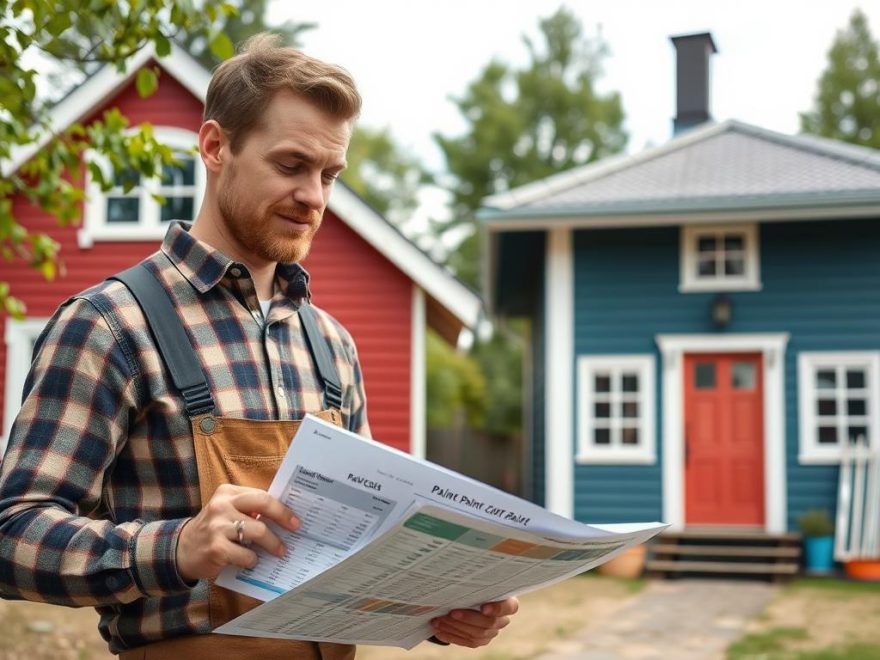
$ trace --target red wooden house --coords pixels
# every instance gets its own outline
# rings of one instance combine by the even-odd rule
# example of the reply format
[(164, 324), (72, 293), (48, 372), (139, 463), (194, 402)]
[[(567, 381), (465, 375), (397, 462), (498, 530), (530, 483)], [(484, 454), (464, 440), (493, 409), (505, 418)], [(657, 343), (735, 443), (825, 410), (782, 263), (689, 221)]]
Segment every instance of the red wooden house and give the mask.
[[(463, 326), (474, 327), (482, 307), (476, 295), (426, 255), (343, 184), (337, 183), (310, 256), (304, 264), (312, 276), (314, 301), (339, 319), (352, 333), (357, 343), (365, 378), (373, 436), (399, 449), (425, 456), (425, 332), (428, 325), (453, 342)], [(0, 263), (0, 281), (10, 281), (13, 292), (27, 304), (28, 318), (22, 321), (0, 317), (0, 393), (2, 420), (1, 454), (18, 406), (34, 340), (57, 305), (73, 294), (155, 252), (171, 218), (193, 218), (205, 181), (200, 160), (189, 155), (182, 157), (182, 167), (171, 169), (162, 184), (145, 180), (127, 194), (119, 187), (104, 194), (86, 178), (80, 182), (88, 191), (81, 227), (60, 228), (55, 219), (22, 199), (14, 199), (14, 215), (30, 229), (47, 232), (60, 243), (67, 274), (50, 285), (24, 263)], [(86, 124), (115, 106), (135, 125), (150, 121), (158, 137), (177, 150), (195, 146), (210, 74), (176, 44), (168, 57), (157, 58), (149, 47), (134, 56), (123, 75), (109, 65), (89, 78), (53, 109), (53, 128), (55, 133), (78, 121)], [(158, 65), (162, 69), (156, 94), (142, 99), (135, 90), (134, 76), (141, 67)], [(37, 144), (2, 164), (4, 177), (18, 168), (43, 145)], [(167, 200), (163, 207), (151, 195), (158, 192)]]

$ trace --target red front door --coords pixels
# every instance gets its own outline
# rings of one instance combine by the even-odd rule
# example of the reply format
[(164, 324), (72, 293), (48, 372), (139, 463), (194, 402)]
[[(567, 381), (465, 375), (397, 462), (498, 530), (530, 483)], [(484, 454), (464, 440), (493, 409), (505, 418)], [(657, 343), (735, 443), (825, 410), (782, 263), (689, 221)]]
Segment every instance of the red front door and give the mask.
[(761, 354), (692, 354), (685, 357), (685, 521), (690, 525), (764, 525), (763, 391)]

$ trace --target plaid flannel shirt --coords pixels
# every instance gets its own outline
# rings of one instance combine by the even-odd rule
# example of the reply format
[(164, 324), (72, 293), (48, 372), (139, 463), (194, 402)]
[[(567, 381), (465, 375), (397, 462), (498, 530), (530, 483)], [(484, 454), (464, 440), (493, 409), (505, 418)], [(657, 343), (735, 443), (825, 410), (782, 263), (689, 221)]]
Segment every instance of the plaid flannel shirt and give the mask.
[[(190, 422), (132, 294), (118, 281), (106, 281), (63, 303), (38, 339), (21, 409), (10, 434), (8, 450), (0, 468), (0, 596), (76, 606), (95, 606), (100, 615), (99, 630), (114, 652), (178, 635), (209, 632), (210, 625), (206, 615), (207, 583), (188, 584), (177, 573), (175, 558), (178, 535), (185, 521), (200, 510), (200, 498)], [(258, 420), (295, 419), (324, 408), (322, 392), (296, 311), (308, 294), (308, 276), (299, 265), (283, 264), (276, 269), (277, 291), (264, 321), (253, 282), (246, 268), (190, 236), (184, 224), (171, 225), (160, 250), (146, 260), (173, 298), (209, 382), (218, 415)], [(316, 309), (320, 329), (327, 339), (343, 385), (342, 417), (347, 429), (369, 436), (361, 372), (353, 341), (345, 329), (326, 313)]]

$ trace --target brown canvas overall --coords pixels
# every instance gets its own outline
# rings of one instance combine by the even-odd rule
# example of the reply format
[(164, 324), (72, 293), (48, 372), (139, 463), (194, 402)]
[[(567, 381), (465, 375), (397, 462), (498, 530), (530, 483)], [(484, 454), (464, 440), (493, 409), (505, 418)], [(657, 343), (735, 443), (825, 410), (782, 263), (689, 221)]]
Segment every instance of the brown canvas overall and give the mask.
[[(130, 288), (143, 309), (175, 384), (182, 392), (191, 421), (201, 500), (204, 506), (219, 485), (226, 483), (263, 489), (268, 488), (299, 425), (300, 420), (264, 421), (213, 416), (213, 401), (196, 357), (182, 327), (164, 290), (145, 268), (136, 267), (116, 276)], [(124, 660), (150, 660), (205, 657), (270, 660), (351, 660), (355, 655), (355, 647), (351, 645), (211, 634), (173, 638), (124, 651), (119, 656)], [(309, 346), (325, 390), (326, 409), (316, 413), (318, 417), (337, 425), (343, 423), (340, 412), (341, 390), (323, 338), (318, 334), (312, 310), (304, 302), (300, 311)], [(210, 580), (208, 610), (212, 629), (261, 604), (257, 600), (220, 587)]]

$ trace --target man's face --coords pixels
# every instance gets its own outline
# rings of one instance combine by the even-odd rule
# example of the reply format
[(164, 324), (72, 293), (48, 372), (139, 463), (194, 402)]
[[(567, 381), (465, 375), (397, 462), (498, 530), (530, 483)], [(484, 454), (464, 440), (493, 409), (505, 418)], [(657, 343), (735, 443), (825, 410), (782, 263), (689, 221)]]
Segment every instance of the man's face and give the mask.
[(240, 258), (256, 266), (271, 262), (299, 262), (307, 255), (314, 235), (320, 225), (334, 180), (345, 167), (345, 158), (351, 131), (351, 122), (332, 117), (307, 101), (286, 90), (277, 93), (266, 109), (260, 123), (244, 140), (236, 154), (227, 149), (223, 155), (223, 168), (218, 179), (218, 202), (221, 218)]

